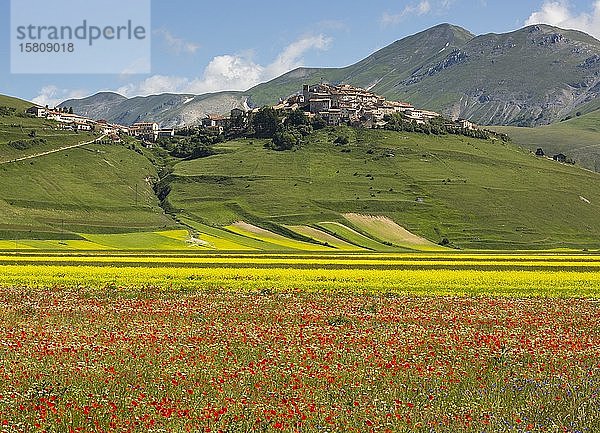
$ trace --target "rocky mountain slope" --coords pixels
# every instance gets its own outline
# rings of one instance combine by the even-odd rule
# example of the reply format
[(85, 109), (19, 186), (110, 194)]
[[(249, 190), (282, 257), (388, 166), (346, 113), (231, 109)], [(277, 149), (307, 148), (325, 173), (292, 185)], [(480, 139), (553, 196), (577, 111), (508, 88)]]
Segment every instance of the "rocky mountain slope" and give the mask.
[(418, 106), (438, 110), (450, 116), (468, 118), (482, 124), (533, 126), (552, 123), (582, 110), (589, 111), (600, 96), (600, 42), (585, 33), (542, 25), (528, 27), (511, 33), (474, 36), (462, 28), (444, 24), (398, 41), (354, 65), (335, 69), (298, 69), (248, 91), (254, 104), (261, 105), (291, 91), (302, 83), (322, 80), (347, 83), (368, 88), (391, 99), (406, 100)]
[(243, 93), (237, 92), (225, 92), (201, 95), (177, 94), (165, 94), (131, 98), (129, 99), (115, 93), (108, 93), (104, 92), (82, 99), (65, 100), (60, 107), (73, 107), (75, 113), (97, 119), (105, 119), (111, 122), (127, 125), (142, 121), (156, 121), (163, 127), (176, 127), (197, 125), (206, 114), (218, 114), (227, 113), (234, 108), (242, 108), (246, 106), (247, 97)]

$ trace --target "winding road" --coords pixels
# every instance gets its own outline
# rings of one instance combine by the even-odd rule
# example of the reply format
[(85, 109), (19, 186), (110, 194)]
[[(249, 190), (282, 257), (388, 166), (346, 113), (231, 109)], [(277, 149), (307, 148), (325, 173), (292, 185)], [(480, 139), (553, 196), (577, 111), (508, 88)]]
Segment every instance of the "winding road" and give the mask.
[(18, 158), (7, 161), (0, 161), (0, 165), (18, 162), (39, 157), (71, 149), (80, 147), (94, 143), (106, 137), (106, 134), (87, 142), (84, 142), (73, 145), (63, 147), (39, 153)]

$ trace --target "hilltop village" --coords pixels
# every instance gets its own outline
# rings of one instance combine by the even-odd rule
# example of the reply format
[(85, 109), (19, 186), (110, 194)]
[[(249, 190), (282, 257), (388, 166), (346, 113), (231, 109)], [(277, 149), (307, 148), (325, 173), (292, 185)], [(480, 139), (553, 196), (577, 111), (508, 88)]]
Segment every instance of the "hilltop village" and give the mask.
[(158, 123), (154, 122), (141, 122), (128, 126), (111, 123), (103, 119), (97, 120), (91, 119), (87, 117), (75, 114), (71, 110), (64, 108), (58, 108), (50, 109), (49, 107), (33, 106), (26, 110), (27, 114), (40, 118), (57, 121), (60, 129), (87, 132), (98, 132), (110, 138), (115, 142), (121, 142), (121, 135), (129, 135), (144, 141), (150, 142), (154, 142), (161, 138), (175, 137), (175, 129), (160, 129)]
[[(309, 120), (317, 118), (328, 126), (338, 126), (343, 124), (373, 128), (385, 128), (390, 121), (390, 116), (399, 115), (406, 122), (412, 122), (416, 125), (424, 125), (442, 117), (439, 113), (416, 108), (407, 102), (389, 101), (384, 97), (364, 89), (344, 84), (337, 86), (323, 83), (314, 85), (304, 85), (302, 91), (285, 99), (270, 108), (283, 113), (297, 111), (304, 112)], [(146, 142), (155, 142), (163, 138), (175, 137), (176, 130), (172, 128), (160, 128), (158, 123), (150, 121), (139, 122), (129, 126), (112, 123), (102, 119), (92, 119), (76, 114), (65, 108), (50, 109), (49, 107), (33, 106), (26, 112), (40, 118), (45, 118), (59, 122), (61, 128), (89, 132), (93, 131), (102, 133), (115, 141), (123, 134), (132, 136)], [(200, 126), (213, 133), (222, 134), (227, 131), (239, 132), (248, 125), (252, 118), (263, 109), (257, 108), (246, 110), (235, 108), (226, 116), (218, 114), (208, 114), (200, 121)], [(446, 121), (446, 126), (466, 130), (476, 130), (477, 126), (467, 120), (459, 119), (453, 122)]]
[[(403, 120), (408, 123), (412, 122), (416, 125), (425, 125), (433, 121), (444, 119), (440, 113), (422, 109), (418, 109), (407, 102), (389, 101), (384, 97), (363, 89), (345, 84), (336, 86), (329, 84), (318, 84), (314, 85), (304, 85), (302, 91), (285, 99), (270, 108), (279, 112), (286, 113), (297, 111), (303, 112), (310, 120), (317, 118), (324, 121), (327, 126), (338, 126), (344, 124), (357, 127), (384, 128), (390, 123), (389, 117), (393, 115), (400, 115)], [(238, 109), (232, 110), (229, 117), (218, 115), (207, 115), (202, 122), (203, 126), (217, 132), (222, 133), (236, 120), (245, 115), (249, 117), (259, 112), (259, 107), (248, 112)], [(458, 119), (454, 121), (444, 120), (447, 127), (469, 130), (478, 130), (477, 125), (465, 119)]]

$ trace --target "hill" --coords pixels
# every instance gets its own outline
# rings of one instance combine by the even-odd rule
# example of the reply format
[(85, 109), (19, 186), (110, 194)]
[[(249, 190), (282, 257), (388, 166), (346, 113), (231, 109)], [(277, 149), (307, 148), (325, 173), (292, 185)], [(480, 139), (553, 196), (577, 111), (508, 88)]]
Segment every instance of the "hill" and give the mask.
[(324, 80), (335, 83), (346, 83), (367, 88), (390, 99), (406, 100), (418, 106), (440, 111), (450, 116), (467, 118), (484, 125), (511, 125), (532, 126), (552, 123), (580, 111), (591, 111), (600, 96), (600, 42), (585, 33), (543, 25), (527, 27), (510, 33), (475, 36), (460, 27), (443, 24), (396, 42), (353, 65), (344, 68), (316, 69), (299, 68), (273, 80), (248, 90), (252, 103), (258, 105), (270, 103), (299, 89), (302, 84)]
[[(223, 143), (216, 147), (217, 155), (176, 164), (173, 172), (165, 181), (169, 184), (168, 206), (187, 223), (225, 227), (230, 231), (234, 222), (241, 221), (290, 237), (289, 228), (299, 226), (320, 229), (348, 240), (349, 231), (365, 236), (381, 245), (400, 245), (397, 240), (401, 230), (387, 223), (374, 224), (369, 218), (387, 218), (412, 233), (436, 243), (447, 238), (452, 244), (465, 248), (545, 248), (599, 246), (600, 232), (597, 221), (600, 204), (600, 176), (574, 167), (538, 158), (513, 145), (456, 136), (437, 136), (342, 127), (315, 132), (301, 149), (293, 152), (278, 152), (265, 149), (261, 140), (240, 140)], [(345, 146), (332, 144), (339, 135), (349, 137), (349, 144)]]
[[(156, 170), (147, 158), (134, 150), (134, 143), (113, 145), (92, 143), (100, 136), (56, 129), (59, 125), (53, 121), (23, 116), (24, 111), (31, 103), (4, 96), (0, 98), (0, 106), (15, 109), (10, 115), (0, 115), (0, 181), (3, 186), (0, 190), (0, 239), (82, 239), (81, 233), (112, 233), (146, 231), (170, 228), (175, 225), (162, 211), (154, 194), (150, 180), (157, 177)], [(69, 147), (88, 142), (89, 144), (74, 148)]]
[[(288, 252), (299, 251), (380, 251), (437, 250), (438, 243), (467, 249), (600, 248), (600, 227), (596, 224), (600, 203), (600, 176), (572, 166), (534, 157), (530, 152), (511, 144), (452, 135), (441, 136), (344, 127), (319, 129), (306, 137), (302, 146), (294, 151), (279, 152), (265, 148), (266, 139), (240, 139), (212, 145), (213, 156), (190, 160), (175, 159), (159, 147), (144, 150), (133, 139), (121, 144), (92, 143), (98, 136), (57, 130), (55, 123), (20, 115), (27, 102), (1, 97), (0, 104), (16, 110), (0, 117), (0, 179), (5, 187), (0, 192), (0, 239), (0, 248), (10, 248), (16, 238), (19, 248), (142, 249), (258, 250)], [(39, 141), (23, 149), (10, 145), (16, 141), (32, 141), (31, 130)], [(159, 203), (177, 222), (165, 215)], [(48, 155), (38, 149), (57, 151)], [(584, 122), (585, 115), (572, 122)], [(32, 158), (15, 162), (26, 155)]]
[(590, 113), (557, 123), (535, 128), (509, 127), (493, 127), (492, 129), (510, 135), (513, 141), (533, 151), (541, 147), (548, 156), (560, 153), (564, 154), (578, 165), (600, 173), (600, 109)]

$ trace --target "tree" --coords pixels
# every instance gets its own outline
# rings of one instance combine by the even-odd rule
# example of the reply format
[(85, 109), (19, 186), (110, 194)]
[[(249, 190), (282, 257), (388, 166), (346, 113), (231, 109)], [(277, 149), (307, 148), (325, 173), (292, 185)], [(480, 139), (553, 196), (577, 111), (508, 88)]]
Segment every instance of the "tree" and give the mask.
[(253, 119), (253, 124), (256, 136), (264, 138), (272, 138), (278, 130), (280, 124), (279, 117), (277, 111), (270, 107), (264, 107), (259, 110), (256, 114)]
[(69, 107), (68, 112), (68, 114), (73, 114), (74, 110), (73, 112), (73, 107)]
[(290, 112), (285, 121), (285, 126), (295, 126), (293, 127), (304, 125), (309, 125), (309, 120), (305, 113), (301, 110), (294, 110)]
[(313, 129), (317, 130), (325, 128), (327, 126), (327, 122), (319, 115), (316, 115), (312, 120), (311, 124), (313, 128)]

